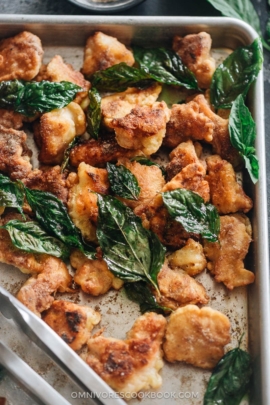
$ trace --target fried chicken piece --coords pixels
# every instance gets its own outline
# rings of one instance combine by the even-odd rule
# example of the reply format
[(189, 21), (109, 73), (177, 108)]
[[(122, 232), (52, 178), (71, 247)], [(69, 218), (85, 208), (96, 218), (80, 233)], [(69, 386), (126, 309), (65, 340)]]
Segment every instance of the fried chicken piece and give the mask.
[(75, 225), (81, 230), (83, 237), (87, 240), (92, 241), (96, 241), (96, 228), (98, 216), (97, 195), (95, 193), (108, 194), (110, 185), (109, 183), (107, 170), (93, 167), (84, 163), (81, 163), (78, 168), (78, 174), (71, 173), (68, 179), (68, 184), (70, 188), (68, 200), (68, 208), (69, 214)]
[(43, 55), (43, 51), (40, 39), (35, 35), (29, 32), (25, 31), (13, 37), (0, 41), (0, 81), (4, 81), (18, 79), (29, 81), (33, 79), (38, 74), (41, 64)]
[(89, 76), (93, 75), (97, 71), (104, 70), (114, 65), (124, 62), (131, 67), (135, 61), (132, 52), (130, 51), (121, 43), (115, 38), (107, 35), (101, 32), (96, 32), (95, 34), (89, 37), (86, 43), (85, 49), (84, 60), (82, 71), (83, 75)]
[(162, 88), (159, 84), (155, 84), (145, 89), (129, 88), (125, 91), (120, 93), (113, 94), (107, 97), (103, 97), (101, 101), (101, 107), (103, 118), (103, 122), (105, 126), (111, 128), (111, 121), (115, 118), (122, 118), (131, 112), (131, 110), (137, 106), (152, 106), (157, 99), (162, 89)]
[(81, 107), (76, 102), (72, 102), (64, 108), (54, 110), (50, 112), (46, 113), (41, 116), (40, 121), (34, 128), (34, 134), (37, 144), (40, 148), (39, 161), (45, 164), (60, 164), (63, 159), (65, 150), (70, 142), (78, 135), (82, 135), (86, 129), (86, 120), (85, 115)]
[(255, 276), (253, 272), (245, 269), (244, 264), (244, 259), (248, 251), (251, 240), (251, 225), (249, 219), (243, 214), (234, 214), (220, 217), (220, 227), (219, 242), (212, 243), (205, 241), (204, 244), (204, 253), (209, 261), (207, 267), (217, 282), (223, 282), (227, 288), (231, 290), (236, 287), (248, 285), (254, 282)]
[(241, 185), (237, 183), (235, 172), (231, 164), (225, 160), (223, 160), (217, 155), (206, 158), (207, 163), (208, 173), (206, 177), (209, 184), (210, 189), (211, 201), (215, 206), (220, 214), (234, 213), (238, 211), (248, 212), (252, 208), (253, 204), (252, 200), (246, 195)]
[(206, 293), (206, 291), (202, 284), (201, 284), (188, 275), (184, 270), (178, 269), (173, 270), (169, 268), (169, 267), (166, 261), (157, 277), (159, 289), (160, 289), (161, 296), (158, 296), (155, 290), (154, 293), (158, 303), (163, 306), (168, 307), (174, 310), (182, 306), (189, 304), (208, 304), (209, 298)]
[(210, 55), (212, 40), (209, 34), (205, 32), (201, 32), (198, 34), (194, 34), (188, 35), (182, 38), (176, 35), (173, 40), (173, 50), (179, 55), (183, 62), (195, 75), (197, 79), (200, 88), (209, 88), (210, 86), (213, 74), (216, 68), (214, 58)]
[(119, 158), (117, 165), (122, 165), (128, 169), (137, 178), (138, 184), (140, 188), (140, 192), (139, 196), (137, 200), (132, 200), (122, 199), (129, 207), (133, 209), (137, 206), (141, 204), (146, 204), (152, 200), (162, 189), (165, 184), (165, 181), (161, 171), (158, 166), (149, 166), (143, 165), (138, 162), (134, 161), (132, 163), (129, 159), (123, 158)]
[(42, 319), (75, 351), (80, 350), (90, 337), (92, 329), (99, 323), (101, 318), (100, 313), (87, 306), (78, 305), (71, 302), (59, 300), (55, 300), (50, 308)]
[(166, 124), (169, 120), (170, 116), (170, 112), (164, 101), (154, 103), (152, 107), (146, 106), (140, 107), (136, 107), (127, 115), (125, 117), (112, 120), (111, 125), (114, 129), (116, 134), (116, 139), (120, 146), (127, 149), (139, 149), (148, 156), (156, 152), (159, 148), (165, 135), (166, 128)]
[(84, 98), (87, 97), (90, 86), (90, 82), (84, 79), (84, 77), (82, 73), (74, 69), (71, 64), (68, 64), (64, 62), (61, 56), (55, 55), (52, 59), (47, 66), (43, 66), (40, 73), (36, 79), (37, 81), (46, 80), (53, 82), (57, 82), (66, 81), (73, 83), (81, 87), (83, 91), (78, 92), (74, 102), (81, 103)]
[(10, 110), (0, 109), (0, 126), (2, 126), (6, 128), (11, 128), (17, 130), (22, 128), (23, 124), (23, 115), (20, 115), (22, 114)]
[(167, 175), (166, 177), (168, 181), (178, 174), (183, 168), (190, 164), (195, 163), (199, 163), (203, 164), (203, 162), (199, 160), (199, 158), (202, 152), (202, 146), (197, 142), (193, 143), (190, 139), (188, 141), (180, 143), (169, 155), (170, 161), (166, 167), (166, 171)]
[(113, 288), (117, 290), (121, 288), (123, 284), (123, 281), (113, 275), (109, 270), (107, 265), (105, 261), (101, 259), (97, 260), (91, 260), (87, 258), (79, 251), (74, 251), (70, 258), (71, 265), (77, 270), (74, 277), (74, 281), (81, 286), (83, 291), (94, 296), (98, 296), (104, 294), (111, 288)]
[(184, 270), (189, 276), (194, 276), (202, 272), (206, 268), (207, 262), (204, 254), (202, 245), (198, 242), (197, 242), (192, 239), (188, 239), (186, 245), (181, 249), (174, 252), (167, 257), (169, 265), (172, 269), (179, 268)]
[(12, 179), (21, 179), (27, 176), (31, 170), (32, 166), (30, 162), (30, 157), (32, 153), (28, 148), (26, 144), (27, 135), (22, 131), (18, 131), (14, 129), (4, 127), (0, 125), (0, 171), (5, 173), (9, 175)]
[(26, 178), (22, 180), (26, 187), (32, 189), (39, 190), (52, 193), (53, 194), (64, 203), (66, 204), (68, 199), (68, 191), (66, 183), (66, 176), (63, 172), (62, 174), (60, 166), (54, 166), (46, 170), (42, 170), (36, 169), (30, 172)]
[(86, 361), (93, 370), (107, 383), (116, 391), (123, 393), (127, 399), (134, 393), (152, 388), (155, 389), (161, 386), (162, 381), (161, 377), (158, 373), (163, 366), (161, 345), (164, 334), (166, 322), (165, 317), (151, 312), (143, 315), (138, 318), (129, 332), (126, 340), (121, 340), (100, 336), (92, 338), (88, 341), (88, 346), (89, 350)]
[(177, 309), (170, 317), (167, 327), (165, 337), (165, 342), (163, 346), (165, 357), (169, 362), (182, 361), (204, 369), (212, 369), (224, 355), (224, 346), (230, 342), (230, 322), (228, 318), (220, 312), (209, 307), (205, 307), (200, 309), (194, 305), (188, 305), (184, 307)]
[(49, 256), (50, 260), (49, 265), (43, 268), (42, 272), (29, 278), (17, 294), (17, 298), (29, 309), (40, 317), (40, 313), (49, 308), (52, 304), (54, 300), (53, 294), (57, 292), (71, 292), (70, 286), (72, 279), (65, 264), (59, 259), (55, 257)]
[(128, 158), (142, 154), (141, 152), (136, 150), (130, 150), (122, 148), (117, 142), (114, 135), (110, 135), (103, 138), (97, 140), (91, 139), (83, 142), (79, 145), (75, 146), (71, 151), (70, 156), (70, 162), (74, 167), (78, 167), (81, 162), (84, 162), (88, 164), (93, 166), (104, 167), (107, 162), (116, 162), (119, 158), (124, 157)]

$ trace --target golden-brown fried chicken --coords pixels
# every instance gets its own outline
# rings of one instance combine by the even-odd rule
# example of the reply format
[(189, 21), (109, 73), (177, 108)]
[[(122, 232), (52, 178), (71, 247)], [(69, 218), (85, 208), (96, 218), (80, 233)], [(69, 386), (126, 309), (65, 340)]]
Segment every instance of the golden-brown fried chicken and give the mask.
[(41, 64), (43, 55), (43, 51), (40, 39), (35, 35), (29, 32), (25, 31), (13, 37), (5, 39), (0, 42), (0, 81), (4, 81), (16, 79), (21, 79), (29, 81), (33, 79), (38, 74)]
[(30, 157), (33, 153), (27, 148), (26, 143), (27, 135), (22, 131), (18, 131), (14, 129), (4, 127), (0, 125), (0, 171), (5, 173), (9, 175), (12, 179), (21, 179), (27, 176), (31, 170), (32, 166), (30, 162)]
[(43, 268), (42, 272), (29, 278), (17, 294), (17, 298), (29, 309), (40, 317), (40, 313), (49, 308), (52, 304), (54, 300), (53, 294), (57, 292), (70, 292), (70, 286), (72, 279), (65, 264), (60, 259), (50, 256), (50, 264)]
[(90, 165), (100, 167), (104, 167), (107, 162), (116, 162), (119, 158), (124, 157), (130, 158), (141, 154), (141, 152), (122, 148), (117, 142), (114, 135), (108, 135), (108, 136), (95, 140), (93, 139), (82, 142), (81, 144), (76, 146), (71, 150), (70, 157), (70, 161), (73, 166), (78, 167), (81, 162), (84, 162)]
[(107, 170), (93, 167), (84, 163), (81, 163), (78, 168), (78, 174), (71, 173), (68, 178), (68, 184), (70, 188), (69, 192), (68, 205), (69, 214), (75, 225), (81, 230), (83, 237), (87, 240), (92, 241), (96, 241), (96, 229), (98, 214), (97, 197), (96, 193), (108, 194), (110, 185), (109, 183)]
[(165, 135), (166, 128), (166, 124), (169, 120), (170, 115), (170, 111), (167, 107), (164, 101), (154, 103), (151, 107), (147, 106), (139, 107), (134, 107), (129, 114), (122, 118), (112, 120), (111, 125), (114, 129), (116, 134), (116, 139), (120, 146), (127, 149), (131, 149), (140, 150), (147, 155), (150, 155), (156, 152), (159, 148)]
[(161, 91), (162, 87), (158, 84), (155, 84), (145, 89), (129, 88), (125, 91), (120, 93), (113, 94), (107, 97), (103, 97), (101, 101), (101, 105), (103, 120), (104, 125), (111, 128), (111, 121), (115, 118), (121, 118), (125, 116), (131, 112), (131, 110), (137, 106), (152, 106), (157, 99)]
[(188, 239), (186, 245), (182, 248), (174, 252), (167, 257), (169, 262), (169, 266), (173, 269), (178, 268), (183, 269), (189, 276), (194, 276), (202, 272), (206, 268), (207, 262), (204, 254), (202, 245), (198, 242), (197, 242), (192, 239)]
[(129, 159), (123, 158), (119, 158), (117, 165), (122, 165), (128, 169), (137, 178), (138, 184), (140, 188), (140, 192), (139, 196), (137, 200), (129, 200), (123, 199), (126, 205), (133, 209), (137, 206), (141, 204), (145, 205), (153, 199), (162, 189), (165, 184), (165, 180), (159, 167), (153, 165), (151, 166), (142, 165), (138, 162), (134, 161), (132, 163)]
[(107, 265), (105, 261), (101, 259), (95, 260), (91, 260), (87, 258), (79, 251), (74, 251), (70, 258), (71, 265), (77, 270), (74, 277), (74, 281), (81, 286), (82, 290), (87, 293), (96, 296), (104, 294), (111, 288), (113, 288), (117, 290), (121, 288), (123, 284), (123, 281), (113, 275), (109, 270)]
[(90, 87), (90, 82), (85, 80), (81, 72), (75, 70), (71, 65), (64, 62), (61, 56), (55, 55), (52, 59), (47, 66), (43, 66), (40, 73), (36, 79), (37, 81), (46, 80), (53, 82), (57, 82), (66, 81), (76, 84), (81, 87), (83, 91), (78, 92), (76, 97), (74, 101), (80, 103), (88, 94)]
[(197, 79), (200, 88), (209, 88), (211, 83), (212, 77), (215, 70), (215, 61), (213, 57), (212, 58), (210, 52), (211, 50), (212, 40), (209, 34), (205, 32), (201, 32), (198, 34), (194, 34), (188, 35), (182, 38), (176, 35), (173, 40), (173, 49), (181, 58), (183, 62), (195, 75)]
[(39, 159), (41, 163), (48, 164), (60, 164), (63, 159), (65, 150), (70, 142), (78, 135), (82, 135), (86, 129), (86, 120), (85, 115), (81, 107), (76, 102), (72, 102), (64, 108), (54, 110), (50, 112), (46, 113), (41, 116), (40, 121), (34, 128), (34, 133), (37, 144), (40, 148)]
[(89, 350), (86, 361), (93, 370), (107, 383), (116, 391), (122, 393), (128, 398), (140, 391), (160, 387), (162, 381), (161, 377), (158, 373), (163, 366), (161, 344), (165, 329), (166, 321), (163, 316), (152, 313), (147, 313), (137, 319), (132, 328), (127, 335), (127, 340), (121, 340), (100, 336), (92, 338), (88, 341), (88, 346)]
[(47, 169), (43, 170), (36, 169), (30, 172), (26, 178), (22, 180), (26, 187), (33, 189), (40, 190), (52, 193), (63, 202), (66, 204), (68, 199), (68, 191), (66, 183), (66, 176), (63, 172), (62, 174), (60, 166), (55, 166)]
[(217, 282), (223, 282), (227, 288), (231, 290), (237, 287), (247, 285), (254, 282), (255, 277), (253, 272), (245, 269), (244, 264), (244, 259), (248, 251), (251, 240), (251, 225), (249, 219), (243, 214), (234, 214), (220, 217), (220, 227), (219, 242), (212, 243), (205, 241), (204, 244), (204, 251), (206, 256), (209, 261), (207, 267)]
[(17, 130), (22, 128), (23, 124), (23, 115), (20, 115), (22, 114), (10, 110), (0, 109), (0, 126), (2, 126), (6, 128), (11, 128)]
[(188, 305), (184, 307), (177, 309), (170, 317), (166, 331), (165, 338), (165, 342), (163, 346), (165, 357), (169, 362), (181, 361), (206, 369), (212, 369), (224, 355), (224, 346), (230, 342), (230, 322), (228, 318), (220, 312), (209, 307), (205, 307), (200, 309), (194, 305)]
[(209, 184), (210, 189), (211, 201), (215, 206), (220, 214), (234, 213), (239, 211), (248, 212), (252, 208), (253, 204), (252, 200), (246, 195), (241, 185), (237, 183), (235, 172), (231, 164), (225, 160), (222, 160), (218, 154), (207, 158), (207, 162), (208, 174), (206, 178)]
[(182, 306), (189, 304), (208, 304), (209, 298), (206, 293), (206, 291), (202, 284), (201, 284), (188, 275), (185, 271), (178, 268), (173, 270), (169, 268), (169, 267), (166, 261), (159, 273), (157, 278), (161, 296), (158, 296), (156, 292), (154, 292), (158, 303), (166, 307), (170, 308), (174, 310)]
[(90, 337), (92, 329), (99, 323), (101, 318), (100, 313), (87, 306), (78, 305), (71, 302), (59, 300), (55, 300), (48, 311), (47, 310), (43, 319), (73, 350), (80, 350)]
[(190, 164), (195, 163), (203, 163), (199, 159), (202, 152), (202, 146), (197, 142), (193, 143), (190, 139), (188, 141), (180, 143), (169, 155), (170, 161), (166, 167), (166, 171), (167, 175), (166, 177), (168, 181), (178, 174), (183, 168)]
[(106, 69), (116, 64), (124, 62), (131, 67), (135, 61), (132, 52), (130, 51), (121, 43), (115, 38), (107, 35), (101, 32), (96, 32), (95, 34), (89, 37), (86, 43), (82, 73), (87, 76), (91, 76), (97, 71)]

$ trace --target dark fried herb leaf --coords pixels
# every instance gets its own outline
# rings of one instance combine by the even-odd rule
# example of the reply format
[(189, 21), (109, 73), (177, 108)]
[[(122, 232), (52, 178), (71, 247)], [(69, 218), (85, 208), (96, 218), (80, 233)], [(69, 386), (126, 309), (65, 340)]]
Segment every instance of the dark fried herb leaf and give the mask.
[(172, 311), (170, 308), (164, 307), (158, 304), (156, 299), (151, 290), (148, 284), (142, 281), (141, 282), (129, 283), (125, 283), (125, 290), (128, 298), (133, 301), (140, 305), (140, 310), (142, 313), (149, 312), (155, 312), (160, 314), (167, 315)]
[(64, 155), (63, 161), (61, 167), (61, 172), (63, 172), (65, 170), (69, 163), (70, 155), (71, 150), (77, 145), (81, 142), (81, 136), (76, 136), (69, 144), (65, 150)]
[(166, 172), (164, 168), (159, 164), (155, 162), (151, 161), (151, 160), (144, 156), (138, 156), (131, 158), (131, 161), (135, 161), (141, 164), (141, 165), (152, 166), (157, 166), (162, 172), (163, 176), (165, 176)]
[(251, 84), (257, 77), (263, 62), (263, 55), (262, 50), (261, 41), (258, 37), (251, 45), (239, 48), (227, 57), (223, 63), (218, 66), (213, 76), (211, 86), (210, 88), (211, 102), (216, 108), (231, 108), (232, 102), (241, 94), (245, 97)]
[(171, 50), (163, 48), (157, 48), (145, 49), (137, 46), (133, 46), (134, 57), (140, 68), (148, 74), (156, 81), (170, 85), (182, 86), (188, 89), (198, 89), (197, 81), (195, 76), (183, 63), (178, 54)]
[(204, 201), (200, 195), (189, 190), (183, 189), (176, 189), (172, 191), (162, 193), (163, 201), (171, 217), (178, 222), (180, 222), (186, 231), (201, 234), (203, 238), (211, 242), (217, 241), (220, 228), (220, 219), (216, 208), (211, 204), (204, 203)]
[(252, 374), (251, 359), (249, 354), (238, 347), (226, 353), (214, 369), (209, 381), (207, 389), (204, 398), (204, 405), (239, 405), (242, 399), (247, 392), (249, 387), (250, 379)]
[(0, 175), (0, 207), (10, 207), (18, 209), (18, 211), (22, 214), (23, 218), (24, 216), (22, 208), (24, 201), (24, 192), (22, 186), (17, 182), (13, 182), (7, 177), (1, 174)]
[(141, 219), (134, 214), (131, 209), (126, 206), (118, 200), (110, 196), (104, 196), (98, 195), (98, 205), (99, 213), (98, 217), (97, 236), (99, 242), (102, 250), (104, 259), (112, 272), (123, 280), (133, 282), (142, 280), (152, 284), (158, 290), (156, 277), (164, 262), (165, 258), (165, 249), (160, 242), (155, 234), (143, 228)]
[(256, 136), (256, 125), (251, 115), (249, 109), (245, 105), (242, 95), (239, 95), (235, 101), (233, 102), (229, 118), (229, 127), (230, 139), (233, 147), (237, 149), (243, 157), (245, 162), (245, 165), (250, 175), (253, 182), (256, 183), (258, 179), (259, 175), (259, 165), (257, 157), (255, 156), (255, 152), (254, 144)]
[(107, 168), (110, 185), (112, 190), (115, 195), (120, 197), (133, 200), (137, 200), (139, 196), (140, 192), (140, 187), (139, 187), (137, 179), (129, 169), (122, 165), (118, 166), (107, 162)]
[(3, 108), (10, 109), (14, 109), (14, 108), (18, 95), (24, 89), (24, 85), (25, 85), (23, 81), (15, 80), (12, 80), (8, 81), (1, 81), (0, 84), (0, 107)]
[(61, 242), (55, 238), (50, 236), (40, 227), (38, 223), (34, 222), (22, 222), (18, 220), (11, 220), (0, 228), (6, 229), (9, 233), (11, 239), (14, 246), (27, 252), (40, 253), (44, 253), (58, 257), (67, 258), (69, 254), (69, 249)]
[(96, 89), (92, 87), (90, 91), (89, 90), (89, 95), (90, 103), (87, 110), (87, 115), (88, 131), (92, 138), (98, 139), (99, 130), (101, 121), (101, 99), (100, 95)]

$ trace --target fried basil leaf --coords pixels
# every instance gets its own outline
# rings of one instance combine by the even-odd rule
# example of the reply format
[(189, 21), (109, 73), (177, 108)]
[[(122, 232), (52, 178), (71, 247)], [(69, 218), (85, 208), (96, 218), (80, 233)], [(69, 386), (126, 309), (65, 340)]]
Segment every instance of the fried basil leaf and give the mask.
[(262, 50), (261, 41), (258, 37), (251, 45), (243, 47), (237, 49), (225, 59), (223, 63), (218, 66), (213, 76), (210, 89), (211, 103), (217, 108), (231, 108), (232, 102), (241, 94), (245, 97), (251, 85), (257, 77), (263, 62), (263, 55)]
[(158, 289), (157, 282), (157, 275), (163, 265), (165, 258), (165, 249), (160, 242), (155, 234), (145, 229), (142, 225), (141, 219), (134, 214), (132, 210), (115, 198), (108, 196), (104, 196), (98, 195), (98, 207), (99, 213), (98, 217), (97, 236), (101, 248), (103, 253), (103, 257), (111, 271), (122, 280), (131, 282), (142, 281), (148, 282)]
[(216, 208), (211, 204), (204, 203), (204, 201), (200, 195), (189, 190), (183, 189), (175, 189), (175, 190), (162, 193), (163, 201), (171, 217), (182, 225), (187, 232), (191, 232), (199, 234), (205, 239), (211, 242), (214, 242), (218, 240), (218, 236), (220, 229), (220, 219)]
[(101, 121), (101, 97), (97, 90), (96, 89), (92, 87), (90, 91), (89, 90), (89, 95), (90, 103), (87, 110), (87, 115), (88, 131), (92, 138), (97, 139), (98, 139), (99, 130)]
[(239, 405), (242, 399), (249, 389), (250, 380), (252, 373), (251, 359), (249, 354), (238, 347), (225, 354), (214, 369), (209, 381), (204, 398), (204, 405)]
[(14, 80), (9, 81), (2, 81), (0, 84), (0, 104), (1, 108), (8, 108), (27, 116), (31, 117), (38, 113), (43, 113), (64, 107), (70, 103), (74, 98), (77, 92), (81, 90), (81, 87), (73, 83), (64, 81), (60, 82), (51, 82), (47, 81), (35, 82), (29, 82)]
[(69, 163), (70, 155), (71, 150), (77, 145), (80, 144), (81, 140), (81, 136), (76, 136), (69, 144), (65, 150), (64, 155), (63, 161), (61, 167), (61, 172), (64, 172)]
[(245, 165), (254, 184), (257, 182), (259, 175), (259, 165), (258, 160), (255, 154), (254, 144), (256, 136), (256, 125), (253, 119), (249, 110), (245, 105), (243, 97), (241, 95), (233, 102), (229, 118), (229, 127), (230, 139), (233, 147), (237, 149), (244, 158)]
[(135, 161), (141, 164), (141, 165), (152, 166), (156, 166), (162, 171), (162, 175), (165, 176), (166, 172), (164, 168), (159, 164), (155, 162), (151, 161), (151, 160), (144, 156), (138, 156), (131, 158), (131, 161)]
[(10, 207), (18, 209), (18, 211), (22, 214), (23, 218), (24, 216), (22, 208), (24, 201), (24, 194), (23, 187), (17, 182), (13, 182), (7, 177), (1, 174), (0, 175), (0, 207)]
[(140, 305), (140, 310), (142, 313), (149, 312), (155, 312), (160, 314), (167, 315), (172, 311), (170, 308), (164, 307), (158, 304), (156, 299), (151, 290), (148, 284), (142, 281), (141, 282), (129, 283), (125, 283), (125, 290), (128, 298), (133, 301)]
[(14, 246), (27, 252), (38, 253), (43, 253), (51, 255), (58, 257), (67, 258), (69, 254), (69, 249), (61, 242), (55, 238), (49, 235), (40, 227), (38, 223), (34, 222), (22, 222), (18, 220), (11, 220), (0, 228), (7, 230)]
[(195, 75), (185, 66), (177, 53), (171, 50), (163, 48), (157, 48), (145, 49), (137, 46), (133, 46), (134, 57), (140, 68), (148, 74), (155, 80), (158, 82), (170, 85), (182, 86), (188, 89), (199, 89)]
[(122, 165), (118, 166), (107, 162), (108, 179), (109, 177), (110, 186), (112, 190), (115, 195), (124, 198), (134, 200), (138, 200), (140, 192), (140, 188), (137, 179), (129, 169)]

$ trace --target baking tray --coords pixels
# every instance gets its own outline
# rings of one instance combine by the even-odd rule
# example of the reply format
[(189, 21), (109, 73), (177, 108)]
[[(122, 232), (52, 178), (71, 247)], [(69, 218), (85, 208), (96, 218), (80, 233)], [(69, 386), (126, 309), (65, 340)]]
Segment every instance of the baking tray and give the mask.
[[(269, 305), (268, 241), (264, 125), (263, 76), (262, 71), (249, 93), (249, 105), (257, 126), (256, 150), (260, 163), (260, 179), (256, 186), (251, 185), (248, 179), (244, 179), (245, 188), (254, 201), (254, 208), (250, 216), (253, 227), (253, 241), (250, 254), (247, 259), (247, 268), (256, 272), (256, 282), (248, 288), (239, 288), (229, 293), (223, 286), (216, 284), (206, 272), (199, 276), (211, 297), (210, 306), (223, 312), (229, 317), (232, 325), (232, 341), (228, 348), (232, 348), (236, 346), (241, 333), (245, 332), (243, 344), (250, 352), (254, 361), (254, 370), (250, 403), (256, 405), (270, 405), (270, 386), (268, 379), (270, 372), (270, 357), (269, 338), (270, 334)], [(6, 15), (0, 17), (0, 37), (5, 38), (16, 34), (23, 30), (29, 30), (41, 38), (45, 52), (44, 63), (48, 62), (56, 53), (61, 55), (77, 69), (82, 66), (83, 48), (87, 37), (97, 30), (116, 37), (127, 46), (133, 41), (142, 46), (152, 46), (169, 45), (174, 34), (183, 35), (205, 31), (211, 35), (214, 48), (227, 48), (234, 49), (239, 46), (249, 44), (257, 37), (257, 33), (248, 25), (238, 20), (229, 18), (173, 17), (87, 17)], [(151, 397), (145, 397), (140, 401), (144, 405), (160, 405), (167, 404), (198, 405), (203, 403), (203, 395), (211, 373), (178, 363), (171, 365), (166, 364), (161, 373), (164, 381), (160, 390)], [(82, 404), (87, 403), (82, 394), (79, 399), (78, 390), (40, 353), (35, 353), (35, 348), (24, 340), (18, 343), (18, 333), (11, 324), (0, 318), (0, 339), (7, 343), (34, 368), (62, 393), (73, 404)], [(93, 298), (84, 294), (76, 298), (76, 302), (85, 303), (93, 307), (99, 307), (102, 314), (101, 326), (106, 328), (105, 335), (123, 339), (139, 314), (138, 306), (131, 302), (126, 306), (127, 300), (123, 292), (112, 291), (100, 298)], [(0, 265), (0, 284), (15, 294), (27, 277), (11, 266)], [(5, 378), (0, 384), (0, 395), (7, 395), (13, 388), (16, 392), (20, 389)], [(32, 401), (22, 395), (20, 399), (20, 405), (30, 405)], [(131, 405), (137, 404), (138, 400), (130, 400)], [(74, 295), (64, 297), (74, 301)]]

